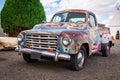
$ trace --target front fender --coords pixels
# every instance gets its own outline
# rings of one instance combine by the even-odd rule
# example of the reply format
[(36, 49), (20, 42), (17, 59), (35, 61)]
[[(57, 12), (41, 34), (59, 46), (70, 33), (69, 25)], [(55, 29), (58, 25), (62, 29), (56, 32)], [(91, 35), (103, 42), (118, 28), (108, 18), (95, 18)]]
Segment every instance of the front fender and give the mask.
[[(88, 35), (84, 32), (73, 32), (75, 33), (71, 32), (67, 33), (68, 32), (64, 32), (62, 35), (62, 37), (66, 36), (70, 37), (71, 41), (70, 45), (66, 47), (62, 44), (62, 38), (60, 41), (60, 51), (64, 52), (62, 53), (76, 54), (77, 54), (82, 44), (87, 43), (89, 44), (90, 40), (89, 41), (89, 36), (86, 36)], [(77, 33), (77, 34), (76, 35), (76, 33)]]

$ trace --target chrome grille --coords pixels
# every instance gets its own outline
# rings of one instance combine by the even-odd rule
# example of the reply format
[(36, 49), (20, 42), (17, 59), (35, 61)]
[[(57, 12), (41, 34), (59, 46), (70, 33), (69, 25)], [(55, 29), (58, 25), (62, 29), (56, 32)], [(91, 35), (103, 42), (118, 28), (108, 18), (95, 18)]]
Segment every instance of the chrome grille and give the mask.
[(43, 50), (48, 50), (52, 49), (54, 51), (58, 50), (57, 49), (57, 35), (53, 34), (42, 34), (44, 33), (40, 34), (36, 33), (35, 34), (31, 33), (33, 34), (26, 34), (25, 38), (26, 42), (25, 40), (26, 45), (25, 43), (26, 47), (30, 46), (29, 47), (29, 48)]

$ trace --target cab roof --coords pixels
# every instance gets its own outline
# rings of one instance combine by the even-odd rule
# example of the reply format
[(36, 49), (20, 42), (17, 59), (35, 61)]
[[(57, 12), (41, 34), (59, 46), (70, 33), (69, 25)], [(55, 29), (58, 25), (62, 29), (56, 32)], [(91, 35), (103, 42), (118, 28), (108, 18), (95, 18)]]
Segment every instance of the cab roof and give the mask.
[(87, 13), (88, 12), (93, 14), (95, 14), (91, 12), (91, 11), (79, 9), (68, 9), (60, 11), (59, 11), (55, 14), (66, 12), (78, 12)]

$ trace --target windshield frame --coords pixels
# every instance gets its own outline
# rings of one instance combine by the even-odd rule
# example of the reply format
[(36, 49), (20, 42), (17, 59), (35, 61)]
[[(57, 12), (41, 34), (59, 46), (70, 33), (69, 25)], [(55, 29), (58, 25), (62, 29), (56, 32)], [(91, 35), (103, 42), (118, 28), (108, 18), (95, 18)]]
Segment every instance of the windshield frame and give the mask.
[[(69, 16), (70, 13), (78, 13), (85, 14), (85, 18), (83, 23), (84, 23), (86, 22), (87, 14), (83, 12), (62, 12), (63, 13), (58, 13), (54, 15), (53, 16), (50, 22), (56, 23), (54, 22), (53, 21), (54, 17), (59, 14), (67, 13), (66, 17), (65, 18), (64, 22), (70, 22), (65, 20), (68, 20)], [(73, 22), (71, 23), (75, 23), (77, 22)], [(78, 23), (81, 24), (82, 24), (82, 23)]]

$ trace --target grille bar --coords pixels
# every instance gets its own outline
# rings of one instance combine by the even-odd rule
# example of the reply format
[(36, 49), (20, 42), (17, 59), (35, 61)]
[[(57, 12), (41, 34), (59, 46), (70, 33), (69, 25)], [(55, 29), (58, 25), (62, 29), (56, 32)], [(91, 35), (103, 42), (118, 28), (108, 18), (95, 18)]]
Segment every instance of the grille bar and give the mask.
[[(49, 50), (51, 48), (39, 47), (31, 47), (34, 49), (40, 49), (41, 48), (43, 50)], [(56, 48), (52, 48), (52, 49), (56, 51)]]
[(28, 36), (25, 38), (32, 39), (50, 39), (48, 40), (52, 39), (56, 39), (57, 38), (45, 37), (37, 37), (29, 36), (28, 38)]
[(35, 44), (26, 43), (26, 45), (28, 45), (32, 47), (41, 47), (52, 48), (50, 47), (54, 48), (52, 47), (57, 48), (57, 46), (55, 45), (45, 45), (41, 44), (43, 45), (39, 44), (41, 45)]
[(49, 42), (47, 43), (43, 42), (39, 42), (27, 41), (27, 43), (38, 44), (43, 44), (48, 45), (46, 44), (51, 45), (56, 45), (56, 43), (49, 43)]

